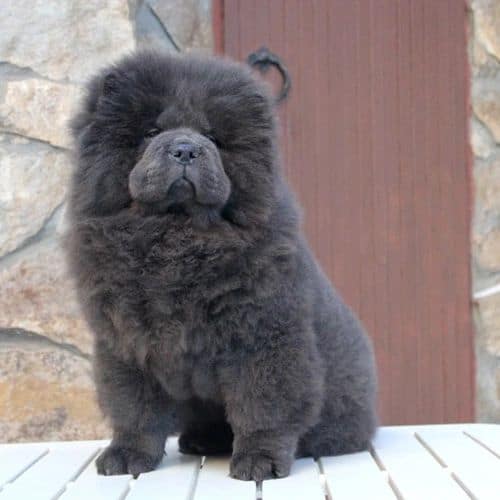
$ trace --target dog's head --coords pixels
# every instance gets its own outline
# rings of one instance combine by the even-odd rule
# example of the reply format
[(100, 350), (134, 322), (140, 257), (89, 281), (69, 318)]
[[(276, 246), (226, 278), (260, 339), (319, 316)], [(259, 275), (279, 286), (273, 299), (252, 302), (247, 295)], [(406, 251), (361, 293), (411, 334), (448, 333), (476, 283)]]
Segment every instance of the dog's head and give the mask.
[(273, 202), (277, 174), (274, 123), (271, 99), (263, 86), (255, 80), (250, 71), (241, 65), (216, 58), (183, 57), (149, 52), (142, 52), (126, 58), (91, 81), (83, 108), (71, 124), (77, 144), (79, 163), (73, 182), (73, 208), (78, 214), (95, 216), (115, 214), (137, 206), (145, 216), (153, 214), (205, 212), (218, 215), (238, 224), (257, 222), (268, 216)]

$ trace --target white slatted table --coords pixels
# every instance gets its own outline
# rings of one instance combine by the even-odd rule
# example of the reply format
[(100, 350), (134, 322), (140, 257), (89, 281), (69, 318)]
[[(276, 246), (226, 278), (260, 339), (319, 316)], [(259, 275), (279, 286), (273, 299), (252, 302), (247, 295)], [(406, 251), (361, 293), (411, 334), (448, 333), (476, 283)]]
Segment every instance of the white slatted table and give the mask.
[(178, 453), (176, 439), (169, 440), (166, 450), (167, 454), (158, 469), (135, 480), (129, 475), (106, 477), (96, 475), (95, 459), (106, 445), (107, 441), (98, 441), (0, 445), (0, 500), (193, 500), (250, 500), (254, 499), (275, 500), (365, 500), (410, 499), (419, 500), (490, 499), (500, 500), (500, 425), (484, 424), (457, 424), (451, 425), (383, 427), (378, 432), (369, 451), (335, 457), (324, 457), (317, 461), (310, 459), (297, 460), (289, 477), (258, 484), (234, 480), (228, 477), (228, 460), (186, 456)]

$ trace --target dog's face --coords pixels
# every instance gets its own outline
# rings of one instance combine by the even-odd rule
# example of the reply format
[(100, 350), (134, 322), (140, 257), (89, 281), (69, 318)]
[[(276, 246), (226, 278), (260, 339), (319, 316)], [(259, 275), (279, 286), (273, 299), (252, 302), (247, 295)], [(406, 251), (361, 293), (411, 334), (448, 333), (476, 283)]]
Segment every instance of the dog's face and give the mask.
[[(179, 128), (171, 129), (160, 127), (155, 127), (148, 132), (144, 151), (129, 175), (129, 191), (133, 200), (144, 205), (154, 212), (172, 209), (186, 209), (195, 204), (216, 209), (224, 207), (228, 200), (231, 190), (231, 183), (224, 170), (217, 146), (211, 139), (190, 128)], [(162, 124), (161, 115), (158, 123)]]
[(266, 217), (272, 205), (276, 178), (274, 121), (271, 102), (264, 88), (240, 65), (217, 59), (184, 58), (147, 52), (131, 56), (93, 80), (83, 109), (73, 120), (72, 127), (79, 149), (79, 165), (73, 181), (73, 207), (76, 213), (95, 216), (109, 215), (139, 206), (144, 216), (170, 213), (206, 213), (216, 214), (238, 224), (250, 223)]

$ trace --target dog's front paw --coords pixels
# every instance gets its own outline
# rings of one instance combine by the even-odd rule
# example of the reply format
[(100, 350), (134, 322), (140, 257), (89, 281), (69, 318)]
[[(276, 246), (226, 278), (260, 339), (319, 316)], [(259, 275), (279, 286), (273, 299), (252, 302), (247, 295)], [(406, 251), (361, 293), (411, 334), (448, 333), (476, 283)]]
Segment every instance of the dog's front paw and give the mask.
[(123, 447), (116, 447), (110, 446), (100, 455), (96, 461), (97, 470), (99, 474), (106, 475), (130, 474), (136, 477), (142, 473), (152, 471), (159, 464), (159, 459), (154, 458), (149, 455), (139, 451)]
[(236, 479), (260, 481), (268, 479), (285, 477), (289, 474), (293, 459), (288, 454), (282, 456), (271, 452), (259, 450), (259, 451), (240, 452), (232, 456), (230, 467), (230, 476)]

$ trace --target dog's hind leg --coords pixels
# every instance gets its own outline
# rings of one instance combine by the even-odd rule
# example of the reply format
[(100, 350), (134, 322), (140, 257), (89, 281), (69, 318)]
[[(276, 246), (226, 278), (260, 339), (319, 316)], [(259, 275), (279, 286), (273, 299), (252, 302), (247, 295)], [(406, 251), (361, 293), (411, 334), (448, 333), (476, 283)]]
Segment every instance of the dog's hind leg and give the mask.
[(296, 458), (310, 456), (315, 458), (351, 453), (366, 450), (376, 427), (375, 417), (371, 408), (364, 409), (351, 404), (351, 407), (344, 408), (345, 412), (340, 415), (334, 413), (331, 407), (323, 409), (319, 422), (300, 438), (296, 454)]
[(223, 407), (214, 403), (197, 399), (193, 399), (188, 402), (183, 409), (181, 421), (183, 429), (179, 439), (179, 449), (182, 453), (200, 455), (219, 455), (230, 454), (232, 451), (233, 433), (229, 424), (226, 420)]

